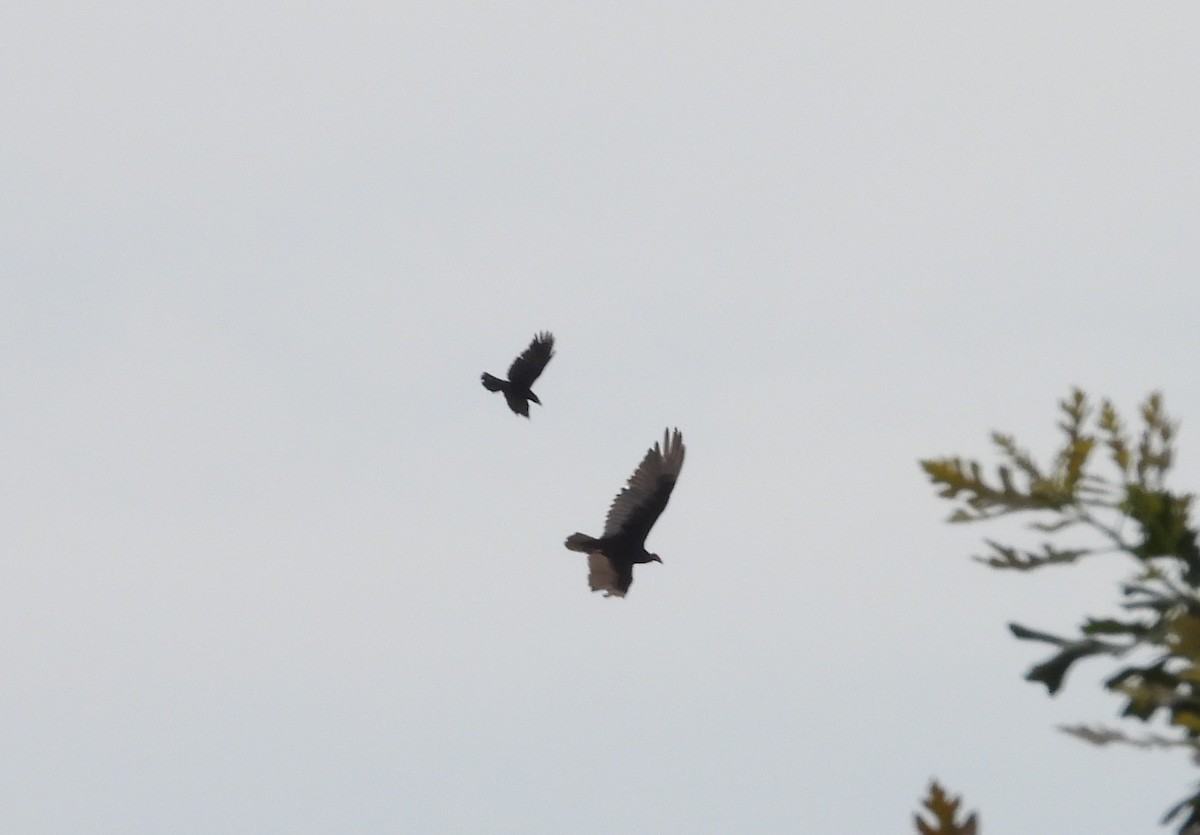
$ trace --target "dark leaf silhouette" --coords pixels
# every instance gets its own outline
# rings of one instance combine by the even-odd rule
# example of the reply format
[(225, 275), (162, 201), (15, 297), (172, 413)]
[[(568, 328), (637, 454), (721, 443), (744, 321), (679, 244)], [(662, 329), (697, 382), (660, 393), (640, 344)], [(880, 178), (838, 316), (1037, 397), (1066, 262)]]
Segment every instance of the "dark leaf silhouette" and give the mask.
[(657, 442), (647, 453), (640, 465), (614, 500), (608, 514), (602, 537), (594, 538), (581, 533), (573, 533), (565, 542), (566, 548), (588, 554), (590, 587), (594, 591), (604, 591), (606, 596), (625, 596), (633, 580), (633, 564), (662, 561), (657, 554), (646, 552), (645, 541), (652, 527), (666, 506), (683, 464), (685, 451), (680, 432), (676, 429), (673, 433), (666, 431), (661, 447)]
[(933, 817), (933, 822), (926, 821), (919, 815), (913, 815), (919, 835), (978, 835), (978, 822), (976, 814), (972, 812), (964, 821), (958, 822), (961, 799), (952, 797), (934, 780), (930, 785), (929, 796), (921, 802)]
[(1067, 671), (1075, 661), (1090, 656), (1100, 654), (1119, 655), (1126, 651), (1126, 647), (1100, 641), (1090, 638), (1078, 641), (1064, 639), (1042, 632), (1030, 629), (1011, 622), (1008, 627), (1018, 639), (1039, 641), (1053, 644), (1061, 648), (1057, 654), (1044, 662), (1033, 667), (1026, 675), (1026, 680), (1044, 683), (1049, 693), (1054, 694), (1060, 689)]
[(539, 332), (534, 338), (527, 349), (513, 361), (508, 371), (508, 380), (503, 380), (485, 372), (481, 377), (483, 386), (490, 391), (503, 393), (508, 404), (514, 413), (529, 418), (529, 401), (542, 405), (530, 387), (536, 381), (553, 355), (554, 337), (550, 332)]

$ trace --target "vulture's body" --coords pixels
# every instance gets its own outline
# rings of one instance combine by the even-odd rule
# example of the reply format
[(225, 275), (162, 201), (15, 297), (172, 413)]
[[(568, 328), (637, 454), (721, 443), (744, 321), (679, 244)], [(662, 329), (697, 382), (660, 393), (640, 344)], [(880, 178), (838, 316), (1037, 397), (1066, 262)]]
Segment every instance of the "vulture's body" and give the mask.
[(661, 448), (657, 442), (647, 453), (640, 465), (614, 500), (608, 514), (602, 536), (598, 538), (575, 532), (564, 542), (568, 549), (588, 553), (589, 585), (593, 591), (604, 591), (606, 596), (625, 596), (633, 580), (633, 566), (638, 563), (661, 562), (657, 554), (646, 551), (645, 541), (652, 527), (666, 506), (683, 464), (685, 451), (680, 432), (676, 429), (673, 434), (665, 431)]
[(514, 360), (508, 371), (508, 380), (503, 380), (485, 372), (481, 378), (483, 386), (490, 391), (501, 391), (512, 412), (529, 418), (529, 402), (534, 402), (541, 406), (541, 402), (531, 388), (553, 355), (554, 338), (550, 332), (541, 332), (536, 335), (526, 350)]

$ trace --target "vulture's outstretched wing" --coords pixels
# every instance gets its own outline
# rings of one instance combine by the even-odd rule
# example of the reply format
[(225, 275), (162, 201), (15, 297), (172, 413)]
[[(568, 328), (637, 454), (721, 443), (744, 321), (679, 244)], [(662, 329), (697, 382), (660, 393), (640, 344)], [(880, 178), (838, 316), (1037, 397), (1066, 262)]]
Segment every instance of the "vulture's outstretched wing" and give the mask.
[(548, 332), (539, 332), (534, 338), (527, 349), (518, 357), (514, 360), (508, 371), (508, 378), (511, 384), (519, 388), (528, 389), (539, 376), (553, 355), (554, 336)]
[(588, 581), (592, 591), (604, 591), (607, 596), (613, 596), (624, 597), (633, 581), (633, 569), (631, 564), (614, 565), (612, 560), (600, 553), (591, 553), (588, 555), (589, 573)]
[(673, 434), (665, 430), (661, 449), (657, 442), (647, 453), (642, 462), (612, 503), (606, 520), (603, 537), (607, 538), (619, 534), (643, 542), (657, 519), (666, 506), (683, 464), (685, 452), (680, 431), (676, 429)]

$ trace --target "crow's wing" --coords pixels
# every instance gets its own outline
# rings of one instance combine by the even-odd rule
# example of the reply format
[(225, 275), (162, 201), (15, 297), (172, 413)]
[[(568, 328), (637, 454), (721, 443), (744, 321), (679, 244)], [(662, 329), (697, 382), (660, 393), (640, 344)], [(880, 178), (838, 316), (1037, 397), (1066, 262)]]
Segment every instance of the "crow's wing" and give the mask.
[(685, 451), (680, 432), (676, 429), (673, 434), (665, 430), (661, 449), (657, 442), (647, 453), (643, 460), (611, 505), (602, 536), (606, 538), (619, 534), (642, 544), (653, 525), (666, 506), (683, 464)]
[(521, 416), (529, 417), (529, 402), (521, 393), (508, 390), (503, 393), (510, 409), (515, 413)]
[(539, 376), (553, 355), (554, 338), (550, 332), (541, 332), (536, 335), (526, 350), (514, 360), (508, 371), (508, 379), (513, 385), (527, 390)]
[(588, 554), (589, 574), (588, 580), (590, 588), (594, 591), (605, 591), (607, 596), (613, 596), (624, 597), (633, 581), (632, 573), (633, 569), (631, 563), (617, 564), (601, 553), (594, 552)]

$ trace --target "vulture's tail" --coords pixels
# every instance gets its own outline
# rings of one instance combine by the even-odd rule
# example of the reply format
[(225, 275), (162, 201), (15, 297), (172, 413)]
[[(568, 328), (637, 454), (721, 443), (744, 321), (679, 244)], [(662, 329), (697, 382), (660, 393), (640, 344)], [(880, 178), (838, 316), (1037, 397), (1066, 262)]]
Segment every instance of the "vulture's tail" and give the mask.
[(570, 550), (588, 553), (592, 552), (599, 544), (599, 540), (581, 533), (577, 532), (568, 537), (565, 542), (565, 546)]
[(483, 386), (488, 390), (493, 392), (500, 391), (503, 387), (503, 381), (486, 372), (483, 373), (481, 378)]

